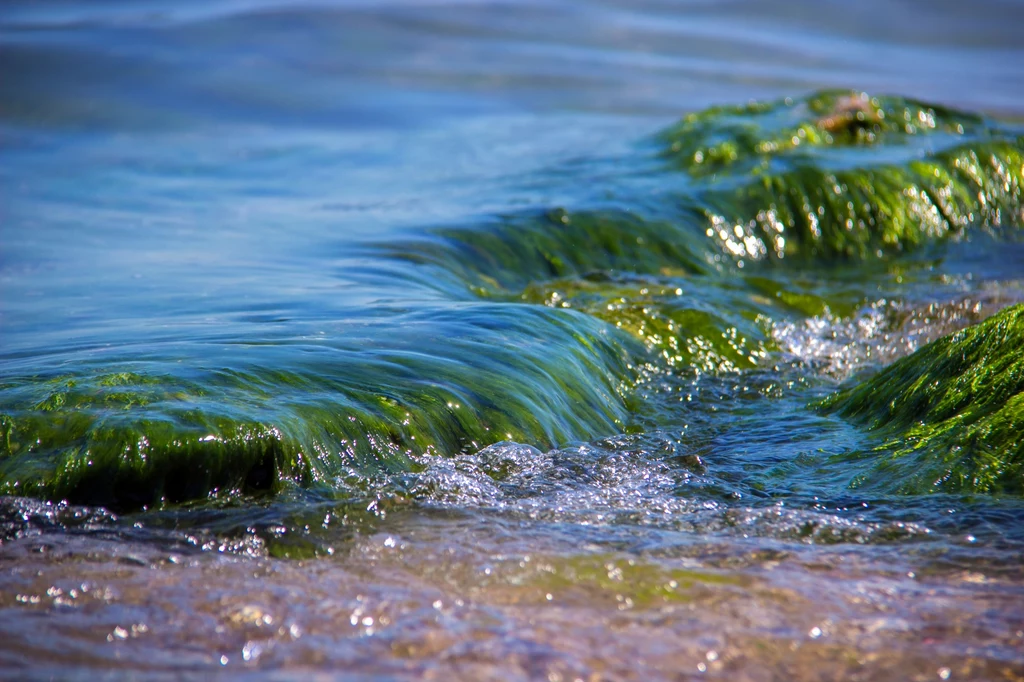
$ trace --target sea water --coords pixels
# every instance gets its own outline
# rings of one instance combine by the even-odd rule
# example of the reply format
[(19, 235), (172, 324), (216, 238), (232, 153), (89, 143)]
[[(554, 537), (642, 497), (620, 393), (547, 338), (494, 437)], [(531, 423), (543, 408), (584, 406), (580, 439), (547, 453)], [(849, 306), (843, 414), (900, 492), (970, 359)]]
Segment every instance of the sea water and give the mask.
[[(1016, 3), (321, 2), (199, 2), (7, 3), (0, 12), (0, 406), (4, 418), (6, 495), (0, 505), (0, 676), (12, 678), (204, 678), (216, 673), (272, 679), (311, 674), (349, 679), (1015, 679), (1024, 674), (1024, 504), (1013, 494), (904, 494), (894, 485), (858, 486), (859, 462), (879, 444), (870, 431), (808, 406), (935, 339), (1024, 300), (1024, 246), (1011, 228), (969, 232), (900, 255), (789, 264), (730, 258), (687, 222), (699, 182), (666, 166), (660, 134), (686, 113), (831, 89), (906, 97), (983, 114), (1014, 130), (1024, 112), (1023, 9)], [(872, 163), (904, 162), (920, 149), (877, 151)], [(66, 483), (31, 489), (61, 461)], [(19, 440), (21, 419), (31, 420), (33, 443)]]

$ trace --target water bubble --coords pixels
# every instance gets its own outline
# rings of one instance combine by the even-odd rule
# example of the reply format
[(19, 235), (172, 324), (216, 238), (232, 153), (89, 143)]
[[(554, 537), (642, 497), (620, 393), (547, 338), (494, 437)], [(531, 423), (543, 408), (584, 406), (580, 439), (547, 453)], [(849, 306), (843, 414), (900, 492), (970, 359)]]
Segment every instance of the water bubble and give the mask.
[(243, 646), (242, 653), (242, 657), (244, 661), (249, 662), (255, 661), (263, 653), (264, 645), (256, 641), (250, 640)]

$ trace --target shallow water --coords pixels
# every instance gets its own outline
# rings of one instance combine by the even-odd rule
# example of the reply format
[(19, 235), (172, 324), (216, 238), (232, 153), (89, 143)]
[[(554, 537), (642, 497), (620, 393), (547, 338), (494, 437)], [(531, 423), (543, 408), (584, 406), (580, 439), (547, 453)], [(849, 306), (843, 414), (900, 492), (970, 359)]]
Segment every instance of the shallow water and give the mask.
[[(807, 405), (944, 335), (1024, 300), (1024, 247), (1019, 209), (994, 225), (874, 258), (761, 262), (749, 243), (694, 221), (693, 204), (716, 188), (667, 164), (660, 133), (693, 110), (839, 88), (916, 98), (994, 117), (1018, 136), (1024, 112), (1023, 10), (1015, 3), (530, 3), (314, 2), (298, 6), (252, 0), (208, 3), (7, 3), (0, 11), (0, 407), (4, 438), (0, 508), (0, 678), (205, 677), (216, 671), (267, 679), (308, 673), (358, 679), (1018, 679), (1024, 676), (1024, 504), (1019, 496), (944, 492), (908, 495), (874, 472), (873, 433)], [(937, 133), (900, 146), (822, 158), (833, 165), (901, 163), (952, 143)], [(46, 493), (30, 485), (57, 461), (67, 476)]]

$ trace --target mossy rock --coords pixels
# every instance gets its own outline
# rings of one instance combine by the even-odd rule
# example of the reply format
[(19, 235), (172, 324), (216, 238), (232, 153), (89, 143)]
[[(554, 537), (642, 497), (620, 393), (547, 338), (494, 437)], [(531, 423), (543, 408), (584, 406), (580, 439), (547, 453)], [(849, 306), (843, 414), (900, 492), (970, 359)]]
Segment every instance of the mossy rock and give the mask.
[(710, 110), (691, 115), (661, 136), (667, 161), (693, 178), (697, 210), (710, 223), (705, 233), (732, 259), (747, 261), (790, 259), (865, 259), (908, 250), (928, 241), (955, 236), (970, 226), (1015, 226), (1024, 224), (1021, 190), (1024, 185), (1024, 137), (985, 119), (916, 101), (843, 92), (824, 92), (801, 99)]
[(554, 280), (528, 286), (520, 296), (523, 301), (558, 308), (579, 310), (630, 334), (645, 344), (668, 367), (678, 371), (693, 370), (712, 373), (735, 372), (756, 367), (774, 347), (771, 341), (771, 319), (760, 310), (751, 292), (743, 288), (725, 287), (719, 282), (650, 276), (593, 273), (587, 276)]
[(865, 425), (883, 437), (883, 444), (865, 457), (869, 467), (855, 482), (856, 486), (915, 494), (931, 492), (1024, 494), (1024, 305), (1015, 305), (982, 322), (936, 341), (893, 364), (869, 380), (853, 388), (837, 392), (821, 403), (820, 409)]
[[(832, 298), (776, 277), (772, 268), (739, 270), (729, 260), (809, 259), (820, 271), (832, 259), (874, 258), (977, 226), (1022, 224), (1023, 138), (984, 119), (904, 100), (826, 92), (809, 98), (694, 114), (662, 137), (671, 171), (652, 175), (669, 186), (683, 171), (689, 193), (620, 196), (612, 209), (531, 211), (470, 226), (440, 228), (408, 243), (379, 245), (373, 252), (402, 262), (389, 273), (417, 282), (416, 313), (376, 310), (332, 338), (273, 340), (211, 358), (209, 345), (183, 357), (133, 357), (98, 368), (82, 363), (69, 375), (7, 373), (0, 388), (0, 494), (32, 495), (130, 510), (220, 496), (272, 494), (292, 485), (342, 492), (360, 476), (386, 475), (414, 468), (413, 454), (449, 455), (512, 439), (544, 448), (619, 433), (643, 408), (634, 390), (647, 362), (661, 370), (749, 371), (772, 349), (769, 326), (777, 317), (843, 313)], [(943, 490), (1020, 490), (1020, 451), (1011, 435), (1020, 430), (1018, 389), (985, 414), (970, 400), (955, 413), (901, 422), (897, 408), (883, 422), (903, 439), (893, 467), (908, 463), (901, 489), (911, 490), (926, 478)], [(977, 405), (988, 405), (1007, 382), (980, 371), (975, 379), (986, 384)], [(1020, 339), (1001, 345), (1004, 358), (1019, 357)], [(855, 417), (862, 412), (837, 398), (829, 406)], [(981, 355), (978, 366), (993, 368), (997, 360)], [(657, 216), (621, 209), (630, 203)], [(878, 390), (858, 399), (870, 404)]]
[(632, 413), (628, 377), (644, 347), (598, 321), (573, 311), (487, 302), (419, 315), (366, 333), (366, 340), (346, 339), (306, 346), (298, 355), (268, 344), (255, 347), (256, 358), (214, 370), (138, 358), (124, 371), (90, 374), (87, 367), (70, 376), (8, 378), (0, 389), (0, 494), (26, 495), (127, 510), (205, 499), (277, 493), (288, 486), (317, 487), (338, 495), (361, 480), (414, 469), (413, 454), (453, 455), (509, 439), (544, 447), (620, 432)]
[(398, 244), (379, 244), (374, 253), (431, 267), (424, 281), (429, 284), (452, 284), (457, 289), (466, 289), (481, 297), (501, 297), (521, 291), (530, 284), (598, 272), (628, 272), (640, 274), (689, 275), (714, 271), (713, 256), (706, 248), (699, 224), (675, 221), (646, 219), (630, 212), (611, 209), (573, 212), (560, 208), (511, 216), (465, 228), (444, 228), (432, 230), (423, 238)]
[(718, 266), (713, 253), (702, 249), (707, 244), (701, 225), (682, 215), (678, 221), (649, 220), (617, 210), (597, 210), (574, 213), (559, 209), (545, 213), (508, 218), (478, 229), (438, 229), (424, 239), (380, 247), (387, 255), (420, 264), (419, 280), (446, 293), (581, 311), (635, 337), (672, 369), (708, 372), (733, 372), (753, 368), (773, 349), (770, 328), (777, 318), (852, 312), (861, 300), (851, 303), (847, 291), (839, 297), (826, 298), (789, 278), (774, 277), (772, 273), (741, 275), (735, 268)]
[(696, 226), (667, 221), (648, 220), (617, 210), (570, 212), (560, 209), (543, 213), (507, 218), (482, 228), (437, 230), (427, 239), (382, 248), (389, 255), (426, 266), (424, 280), (486, 299), (544, 305), (554, 309), (580, 311), (638, 339), (667, 367), (711, 372), (748, 370), (766, 355), (770, 344), (769, 319), (751, 299), (761, 293), (729, 277), (717, 278), (711, 254), (699, 252), (704, 238)]
[(983, 117), (917, 101), (896, 97), (871, 97), (866, 94), (841, 90), (827, 90), (806, 96), (770, 102), (755, 102), (742, 106), (720, 106), (689, 114), (660, 136), (668, 148), (664, 154), (678, 168), (695, 177), (745, 177), (763, 170), (789, 170), (839, 158), (829, 154), (833, 150), (879, 148), (898, 146), (912, 148), (921, 137), (931, 135), (952, 137), (985, 135), (990, 125)]

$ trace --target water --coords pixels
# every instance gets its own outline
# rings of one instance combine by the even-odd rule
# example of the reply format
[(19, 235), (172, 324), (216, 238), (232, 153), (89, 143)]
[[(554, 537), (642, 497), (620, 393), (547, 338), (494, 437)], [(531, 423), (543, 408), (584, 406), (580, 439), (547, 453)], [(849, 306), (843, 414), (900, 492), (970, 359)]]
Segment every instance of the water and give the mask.
[[(684, 160), (667, 160), (661, 133), (689, 111), (838, 88), (915, 98), (997, 118), (1011, 142), (1024, 112), (1019, 4), (851, 3), (311, 3), (295, 6), (253, 1), (208, 3), (6, 3), (0, 15), (0, 411), (5, 416), (0, 511), (0, 676), (14, 678), (204, 678), (215, 672), (267, 679), (314, 673), (365, 679), (1013, 679), (1024, 674), (1024, 506), (1018, 496), (949, 491), (908, 496), (874, 470), (872, 432), (807, 405), (944, 335), (1024, 300), (1019, 203), (958, 238), (839, 261), (807, 254), (761, 263), (747, 233), (706, 236), (703, 211), (731, 181), (687, 175)], [(938, 133), (887, 146), (821, 152), (816, 159), (834, 171), (909, 161), (960, 143)], [(987, 144), (987, 132), (966, 132), (972, 143)]]

